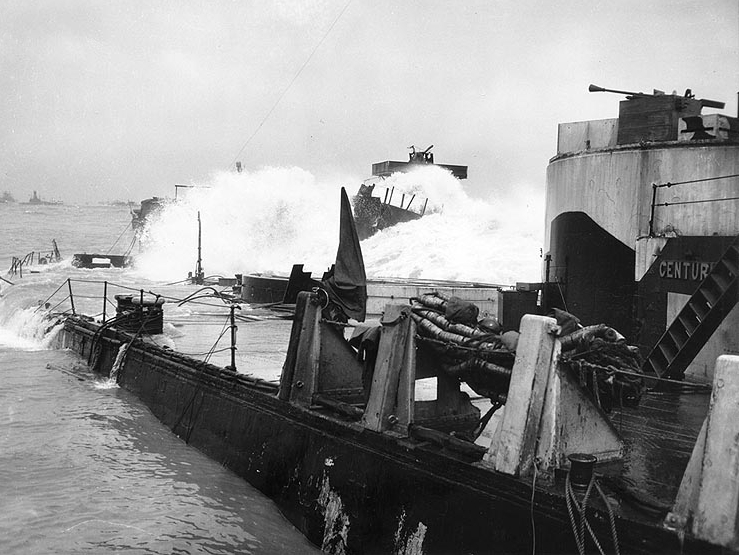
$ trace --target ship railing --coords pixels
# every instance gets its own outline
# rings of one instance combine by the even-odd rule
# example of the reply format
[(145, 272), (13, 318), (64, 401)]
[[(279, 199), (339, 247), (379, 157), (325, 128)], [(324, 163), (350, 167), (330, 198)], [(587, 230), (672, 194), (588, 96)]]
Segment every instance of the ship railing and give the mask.
[[(416, 208), (418, 203), (414, 204), (417, 194), (415, 193), (407, 193), (395, 192), (395, 186), (391, 187), (382, 187), (384, 190), (384, 196), (375, 198), (382, 198), (382, 206), (393, 206), (424, 216), (428, 203), (428, 198), (423, 199), (423, 205), (420, 209)], [(371, 184), (373, 180), (373, 178), (364, 181), (365, 184)], [(379, 184), (376, 180), (373, 185), (377, 186)], [(400, 201), (398, 204), (398, 195), (400, 197)], [(393, 199), (395, 199), (395, 204), (393, 204)], [(413, 204), (413, 210), (410, 209)]]
[[(414, 212), (422, 216), (425, 214), (428, 202), (428, 198), (426, 198), (420, 212), (414, 210), (410, 210), (410, 208), (417, 195), (408, 193), (399, 193), (401, 196), (399, 205), (397, 205), (399, 208), (407, 211)], [(392, 204), (394, 192), (394, 187), (389, 189), (385, 188), (385, 193), (383, 201), (383, 205), (392, 206), (397, 206)], [(408, 196), (408, 203), (405, 202)]]
[(657, 189), (670, 188), (674, 186), (710, 182), (727, 179), (734, 179), (739, 178), (739, 174), (729, 174), (731, 175), (716, 176), (690, 180), (660, 183), (652, 183), (652, 195), (649, 224), (649, 237), (654, 237), (655, 215), (656, 207), (668, 207), (672, 206), (696, 204), (708, 203), (739, 200), (739, 196), (725, 196), (713, 198), (691, 200), (671, 202), (657, 202)]
[[(177, 303), (179, 306), (188, 303), (221, 308), (228, 307), (229, 311), (222, 329), (209, 350), (201, 353), (179, 353), (191, 357), (205, 357), (205, 363), (216, 353), (231, 350), (231, 360), (230, 369), (236, 370), (235, 354), (237, 349), (236, 340), (236, 320), (249, 321), (249, 319), (237, 316), (235, 311), (240, 309), (239, 305), (212, 287), (204, 287), (183, 298), (161, 294), (140, 288), (136, 288), (104, 280), (89, 280), (68, 278), (58, 286), (55, 291), (39, 304), (35, 311), (44, 310), (57, 316), (81, 316), (80, 308), (85, 301), (90, 301), (84, 308), (100, 303), (100, 311), (92, 314), (85, 314), (89, 319), (98, 320), (105, 328), (118, 324), (124, 315), (120, 314), (117, 298), (122, 293), (137, 297), (139, 309), (143, 312), (146, 301)], [(134, 335), (135, 339), (141, 334), (150, 319), (145, 313), (141, 316), (141, 329)], [(221, 340), (230, 334), (230, 346), (218, 348)], [(90, 292), (90, 285), (102, 287), (102, 292)], [(221, 303), (214, 303), (211, 299), (218, 299)], [(72, 284), (80, 285), (76, 291)]]
[(21, 257), (12, 257), (11, 265), (7, 273), (8, 277), (14, 276), (23, 277), (23, 268), (36, 264), (41, 265), (61, 261), (61, 256), (56, 242), (54, 238), (51, 250), (34, 250)]

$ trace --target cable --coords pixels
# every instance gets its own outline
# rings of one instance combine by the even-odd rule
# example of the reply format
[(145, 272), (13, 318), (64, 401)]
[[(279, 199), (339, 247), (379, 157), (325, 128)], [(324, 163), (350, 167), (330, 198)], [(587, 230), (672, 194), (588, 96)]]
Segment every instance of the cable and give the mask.
[(228, 169), (237, 161), (241, 154), (250, 143), (287, 93), (310, 61), (317, 50), (325, 40), (336, 24), (350, 5), (353, 0), (348, 0), (342, 9), (323, 36), (313, 49), (310, 54), (275, 102), (254, 131), (241, 148), (236, 155), (233, 161), (229, 164)]
[(685, 201), (668, 203), (668, 202), (656, 204), (653, 206), (663, 206), (665, 207), (677, 205), (696, 204), (702, 203), (715, 202), (726, 201), (739, 200), (739, 197), (728, 197), (722, 198), (709, 199), (690, 201)]
[(662, 184), (654, 184), (653, 186), (657, 188), (667, 187), (671, 187), (675, 185), (687, 184), (718, 180), (739, 177), (739, 174), (731, 174), (733, 175), (718, 176), (706, 178), (691, 180), (682, 181), (676, 182), (669, 182)]
[(131, 222), (129, 222), (129, 223), (113, 244), (108, 250), (105, 254), (109, 254), (116, 245), (120, 240), (129, 228), (131, 226)]

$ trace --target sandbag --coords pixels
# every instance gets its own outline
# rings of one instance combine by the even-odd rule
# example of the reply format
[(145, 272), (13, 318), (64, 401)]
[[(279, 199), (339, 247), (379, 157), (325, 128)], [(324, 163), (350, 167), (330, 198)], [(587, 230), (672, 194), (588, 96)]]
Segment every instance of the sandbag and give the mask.
[(455, 297), (451, 297), (446, 304), (445, 316), (451, 323), (459, 323), (474, 327), (477, 325), (477, 320), (479, 312), (479, 308), (471, 302)]

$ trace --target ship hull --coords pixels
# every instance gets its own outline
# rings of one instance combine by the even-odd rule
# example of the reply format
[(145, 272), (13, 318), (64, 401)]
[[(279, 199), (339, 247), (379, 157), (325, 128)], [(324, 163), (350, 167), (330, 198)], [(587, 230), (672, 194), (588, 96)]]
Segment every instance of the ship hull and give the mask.
[[(359, 424), (278, 400), (275, 386), (139, 342), (129, 349), (125, 364), (116, 377), (120, 386), (136, 395), (151, 409), (152, 413), (181, 438), (230, 469), (272, 498), (291, 522), (314, 543), (328, 553), (530, 553), (535, 536), (537, 553), (574, 553), (576, 548), (560, 483), (532, 493), (530, 480), (519, 480), (430, 445), (367, 430)], [(107, 330), (101, 332), (99, 324), (69, 317), (60, 336), (60, 344), (94, 360), (93, 369), (109, 375), (120, 347), (132, 336)], [(622, 553), (710, 552), (710, 546), (687, 541), (681, 546), (677, 536), (662, 529), (659, 520), (629, 522), (618, 530)], [(607, 514), (602, 510), (590, 519), (601, 541), (609, 542), (610, 532)]]

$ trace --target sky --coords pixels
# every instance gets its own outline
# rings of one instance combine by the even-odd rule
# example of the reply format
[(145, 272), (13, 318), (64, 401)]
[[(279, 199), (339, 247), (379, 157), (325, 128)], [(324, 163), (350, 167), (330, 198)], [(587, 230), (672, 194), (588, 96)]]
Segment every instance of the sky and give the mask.
[(281, 0), (273, 1), (2, 0), (0, 35), (0, 188), (25, 201), (35, 189), (43, 198), (78, 203), (174, 196), (174, 184), (208, 184), (216, 173), (231, 170), (238, 159), (249, 172), (268, 167), (301, 167), (321, 180), (339, 181), (352, 190), (370, 174), (372, 162), (407, 159), (408, 145), (424, 149), (433, 143), (436, 162), (470, 166), (465, 188), (471, 196), (488, 199), (517, 193), (543, 195), (547, 162), (556, 152), (557, 123), (617, 117), (620, 95), (587, 92), (589, 83), (620, 90), (682, 92), (691, 87), (697, 97), (726, 101), (725, 114), (736, 116), (739, 85), (739, 3), (735, 0), (578, 0), (555, 2), (532, 0), (474, 0), (454, 2), (437, 0)]

